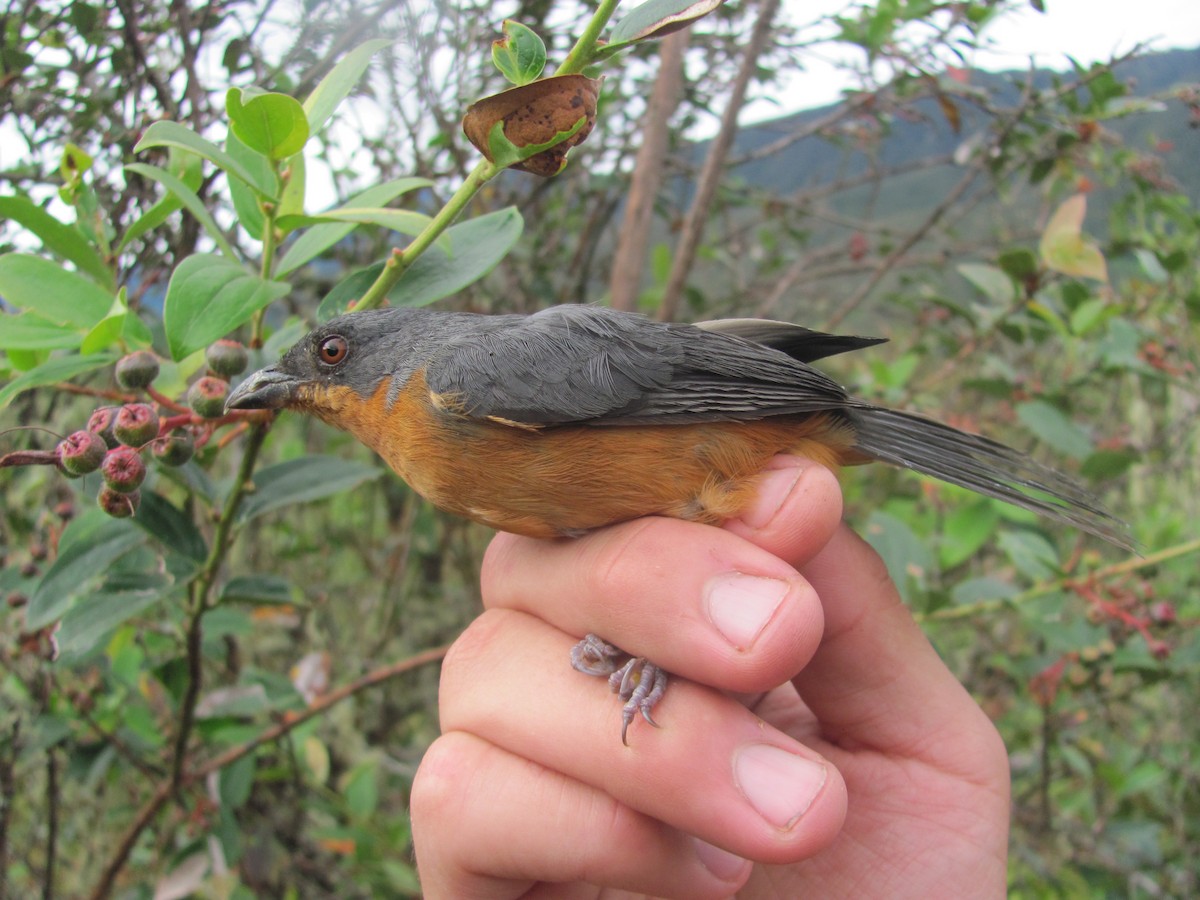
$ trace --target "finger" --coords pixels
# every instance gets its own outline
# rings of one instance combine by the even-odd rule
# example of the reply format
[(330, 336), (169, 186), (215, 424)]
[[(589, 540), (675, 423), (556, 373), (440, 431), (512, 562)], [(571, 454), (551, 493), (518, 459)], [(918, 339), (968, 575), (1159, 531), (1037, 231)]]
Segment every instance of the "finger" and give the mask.
[[(763, 691), (787, 680), (809, 659), (819, 640), (822, 624), (820, 602), (804, 578), (776, 556), (727, 531), (680, 521), (653, 517), (607, 528), (573, 541), (537, 541), (501, 534), (491, 543), (483, 563), (482, 583), (485, 606), (525, 610), (576, 636), (593, 631), (628, 652), (647, 657), (675, 674), (733, 691)], [(804, 504), (805, 516), (787, 518), (789, 539), (816, 554), (836, 525), (841, 506), (836, 481), (823, 468), (801, 462), (783, 473), (794, 497), (788, 509)], [(778, 474), (768, 484), (783, 491)]]
[[(826, 608), (826, 631), (819, 651), (795, 682), (809, 708), (820, 718), (825, 735), (836, 743), (883, 748), (890, 753), (908, 753), (956, 770), (966, 766), (978, 771), (979, 760), (998, 759), (1008, 764), (997, 732), (962, 685), (947, 668), (904, 605), (882, 560), (873, 548), (847, 527), (842, 526), (822, 551), (804, 567)], [(944, 734), (954, 734), (954, 741), (941, 740)]]
[(810, 856), (833, 840), (845, 814), (845, 789), (839, 774), (817, 755), (765, 723), (735, 701), (714, 690), (683, 681), (674, 685), (655, 712), (663, 727), (654, 731), (638, 721), (631, 730), (629, 748), (619, 742), (620, 709), (603, 681), (568, 670), (562, 663), (572, 639), (536, 616), (495, 608), (476, 620), (453, 647), (444, 664), (439, 700), (443, 730), (468, 732), (510, 752), (601, 791), (621, 804), (745, 858), (769, 862), (790, 862)]
[(425, 754), (413, 785), (411, 801), (416, 857), (426, 898), (525, 898), (538, 882), (583, 883), (655, 896), (722, 898), (731, 896), (750, 874), (750, 862), (688, 836), (635, 811), (591, 787), (462, 732), (448, 732), (438, 739)]
[(808, 459), (792, 456), (777, 456), (768, 463), (760, 480), (754, 501), (740, 516), (725, 523), (725, 529), (798, 567), (815, 556), (832, 537), (841, 520), (842, 510), (842, 494), (836, 476), (827, 468)]

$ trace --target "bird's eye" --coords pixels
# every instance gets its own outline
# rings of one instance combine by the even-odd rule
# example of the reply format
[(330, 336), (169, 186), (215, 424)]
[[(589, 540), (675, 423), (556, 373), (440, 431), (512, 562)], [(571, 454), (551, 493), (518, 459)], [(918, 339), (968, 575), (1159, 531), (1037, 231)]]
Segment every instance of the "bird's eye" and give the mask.
[(337, 365), (345, 359), (349, 349), (347, 340), (338, 334), (323, 339), (318, 348), (318, 356), (321, 363), (330, 366)]

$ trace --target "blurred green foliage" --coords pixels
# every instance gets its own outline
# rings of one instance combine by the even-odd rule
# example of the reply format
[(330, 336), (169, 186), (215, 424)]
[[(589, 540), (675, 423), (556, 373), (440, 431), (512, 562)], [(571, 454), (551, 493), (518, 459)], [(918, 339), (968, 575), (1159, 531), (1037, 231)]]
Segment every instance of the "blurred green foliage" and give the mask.
[[(436, 667), (417, 654), (447, 644), (479, 610), (477, 573), (487, 531), (434, 512), (348, 437), (300, 417), (199, 419), (179, 401), (206, 366), (204, 347), (230, 332), (251, 344), (251, 366), (277, 357), (313, 320), (377, 285), (389, 259), (448, 208), (465, 215), (387, 287), (392, 300), (506, 312), (602, 297), (653, 75), (655, 21), (625, 17), (620, 58), (610, 45), (597, 128), (555, 180), (492, 172), (463, 194), (480, 164), (457, 128), (465, 102), (506, 86), (488, 56), (509, 15), (503, 74), (518, 81), (567, 53), (596, 10), (580, 3), (534, 4), (407, 7), (376, 19), (343, 2), (310, 3), (302, 20), (281, 23), (251, 0), (199, 11), (156, 2), (112, 9), (77, 1), (39, 4), (4, 28), (6, 124), (24, 145), (3, 176), (0, 349), (4, 507), (0, 539), (0, 882), (11, 894), (152, 896), (156, 886), (240, 896), (368, 896), (417, 894), (404, 801), (421, 753), (436, 734)], [(782, 21), (756, 69), (760, 92), (770, 93), (803, 58), (815, 30), (873, 63), (872, 76), (839, 107), (743, 134), (717, 196), (685, 297), (689, 316), (765, 315), (886, 334), (892, 343), (830, 365), (856, 391), (990, 433), (1079, 472), (1132, 527), (1145, 553), (1129, 559), (998, 503), (878, 466), (845, 474), (848, 517), (874, 543), (936, 645), (1000, 728), (1012, 755), (1015, 809), (1009, 884), (1013, 897), (1194, 895), (1200, 796), (1196, 776), (1200, 521), (1196, 182), (1179, 182), (1170, 140), (1200, 115), (1200, 89), (1180, 83), (1138, 95), (1116, 66), (1083, 68), (1054, 77), (979, 77), (954, 67), (1005, 4), (868, 3), (826, 22)], [(178, 468), (153, 466), (133, 520), (108, 519), (94, 506), (100, 475), (67, 481), (52, 464), (58, 438), (83, 427), (93, 409), (142, 397), (158, 404), (166, 425), (195, 434), (198, 456)], [(721, 6), (693, 26), (687, 97), (674, 115), (672, 170), (657, 198), (640, 306), (657, 311), (702, 145), (684, 143), (683, 131), (719, 111), (753, 11)], [(151, 396), (118, 387), (112, 363), (139, 347), (163, 357)], [(754, 179), (773, 164), (808, 177), (782, 191)], [(337, 199), (313, 203), (318, 171)]]

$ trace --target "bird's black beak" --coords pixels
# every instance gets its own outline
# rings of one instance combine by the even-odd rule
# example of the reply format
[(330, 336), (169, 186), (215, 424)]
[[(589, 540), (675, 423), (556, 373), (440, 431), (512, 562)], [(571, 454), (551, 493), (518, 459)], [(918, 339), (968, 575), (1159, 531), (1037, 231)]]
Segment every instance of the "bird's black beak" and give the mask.
[(283, 408), (291, 402), (300, 383), (298, 378), (282, 371), (275, 364), (255, 372), (243, 381), (228, 397), (225, 405), (226, 411), (240, 410), (279, 409)]

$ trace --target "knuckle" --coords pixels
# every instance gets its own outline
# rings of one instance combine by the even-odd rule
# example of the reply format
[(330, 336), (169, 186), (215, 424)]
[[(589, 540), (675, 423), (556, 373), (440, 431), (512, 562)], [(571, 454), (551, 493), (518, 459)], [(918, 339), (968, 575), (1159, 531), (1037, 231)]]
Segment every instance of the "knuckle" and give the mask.
[[(677, 561), (681, 548), (678, 538), (679, 529), (685, 524), (662, 518), (650, 517), (602, 530), (588, 546), (581, 570), (585, 589), (591, 595), (612, 595), (628, 597), (644, 592), (648, 581), (666, 577), (670, 574), (663, 565), (666, 560)], [(673, 563), (670, 571), (678, 571)]]
[(480, 586), (485, 607), (495, 606), (503, 592), (504, 586), (510, 582), (519, 564), (516, 551), (522, 542), (528, 539), (500, 531), (489, 543), (485, 551), (480, 568)]
[(428, 822), (445, 817), (455, 817), (454, 810), (461, 801), (462, 772), (474, 770), (479, 761), (480, 749), (475, 741), (463, 733), (451, 732), (438, 737), (426, 751), (414, 777), (410, 798), (410, 811), (414, 821)]
[(480, 683), (480, 671), (487, 669), (488, 661), (499, 641), (499, 633), (506, 623), (510, 614), (503, 610), (485, 610), (485, 612), (472, 621), (448, 650), (442, 662), (439, 696), (439, 701), (444, 717), (447, 708), (459, 698), (464, 690)]

